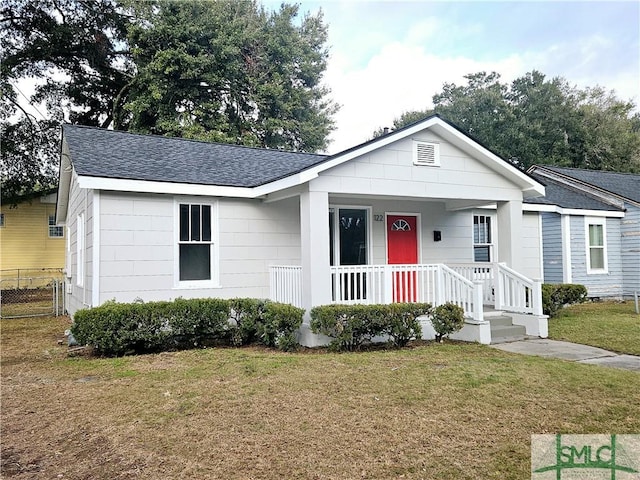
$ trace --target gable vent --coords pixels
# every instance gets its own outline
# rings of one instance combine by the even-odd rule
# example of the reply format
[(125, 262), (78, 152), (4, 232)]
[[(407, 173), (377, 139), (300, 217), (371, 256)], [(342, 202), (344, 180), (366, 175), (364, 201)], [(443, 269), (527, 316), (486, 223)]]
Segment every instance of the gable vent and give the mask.
[(439, 149), (439, 145), (435, 143), (422, 142), (416, 141), (414, 144), (414, 165), (433, 166), (440, 166)]

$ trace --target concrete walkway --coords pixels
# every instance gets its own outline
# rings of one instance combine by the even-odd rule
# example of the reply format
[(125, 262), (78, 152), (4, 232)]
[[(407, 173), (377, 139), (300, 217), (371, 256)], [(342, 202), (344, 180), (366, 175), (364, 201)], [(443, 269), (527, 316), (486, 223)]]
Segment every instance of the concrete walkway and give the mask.
[(491, 346), (498, 349), (509, 352), (575, 361), (580, 363), (593, 364), (640, 372), (640, 356), (619, 354), (599, 348), (568, 342), (546, 339), (532, 339), (508, 343), (496, 344)]

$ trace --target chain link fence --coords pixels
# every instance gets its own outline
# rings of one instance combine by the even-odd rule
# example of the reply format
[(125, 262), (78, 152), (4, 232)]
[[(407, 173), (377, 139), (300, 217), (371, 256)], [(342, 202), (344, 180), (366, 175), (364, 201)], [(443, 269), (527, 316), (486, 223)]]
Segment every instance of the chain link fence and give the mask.
[(57, 316), (65, 313), (65, 280), (61, 269), (16, 269), (0, 271), (0, 319), (54, 315)]

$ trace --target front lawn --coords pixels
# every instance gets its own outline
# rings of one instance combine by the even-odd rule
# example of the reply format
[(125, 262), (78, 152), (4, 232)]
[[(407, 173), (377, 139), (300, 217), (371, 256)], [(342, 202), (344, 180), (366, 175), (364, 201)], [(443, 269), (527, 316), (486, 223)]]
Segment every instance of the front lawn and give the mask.
[(621, 353), (640, 355), (640, 315), (635, 313), (635, 306), (633, 301), (625, 302), (605, 302), (580, 304), (562, 309), (556, 317), (549, 319), (549, 337), (558, 340), (563, 340), (597, 347)]
[(480, 345), (453, 343), (422, 345), (403, 350), (339, 354), (313, 351), (290, 354), (258, 348), (196, 350), (107, 359), (68, 357), (66, 346), (56, 344), (69, 319), (43, 318), (1, 321), (2, 478), (22, 479), (355, 479), (521, 479), (530, 477), (530, 434), (535, 433), (632, 433), (640, 431), (640, 394), (638, 373), (596, 366), (508, 353)]

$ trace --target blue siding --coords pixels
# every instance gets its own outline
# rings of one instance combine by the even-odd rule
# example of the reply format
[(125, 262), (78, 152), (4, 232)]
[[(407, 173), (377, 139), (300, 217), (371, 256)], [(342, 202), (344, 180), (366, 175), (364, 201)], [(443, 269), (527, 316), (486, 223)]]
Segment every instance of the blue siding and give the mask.
[(584, 284), (590, 297), (622, 297), (623, 283), (621, 249), (621, 218), (606, 218), (606, 233), (608, 268), (608, 274), (587, 274), (587, 257), (585, 239), (585, 216), (572, 216), (570, 220), (571, 240), (571, 256), (573, 283)]
[(543, 255), (544, 283), (563, 283), (562, 240), (561, 229), (561, 216), (556, 213), (550, 213), (544, 212), (542, 215)]
[(627, 209), (625, 216), (621, 223), (621, 251), (622, 265), (623, 287), (623, 294), (627, 295), (631, 295), (636, 291), (640, 291), (640, 207), (628, 203), (624, 205)]

